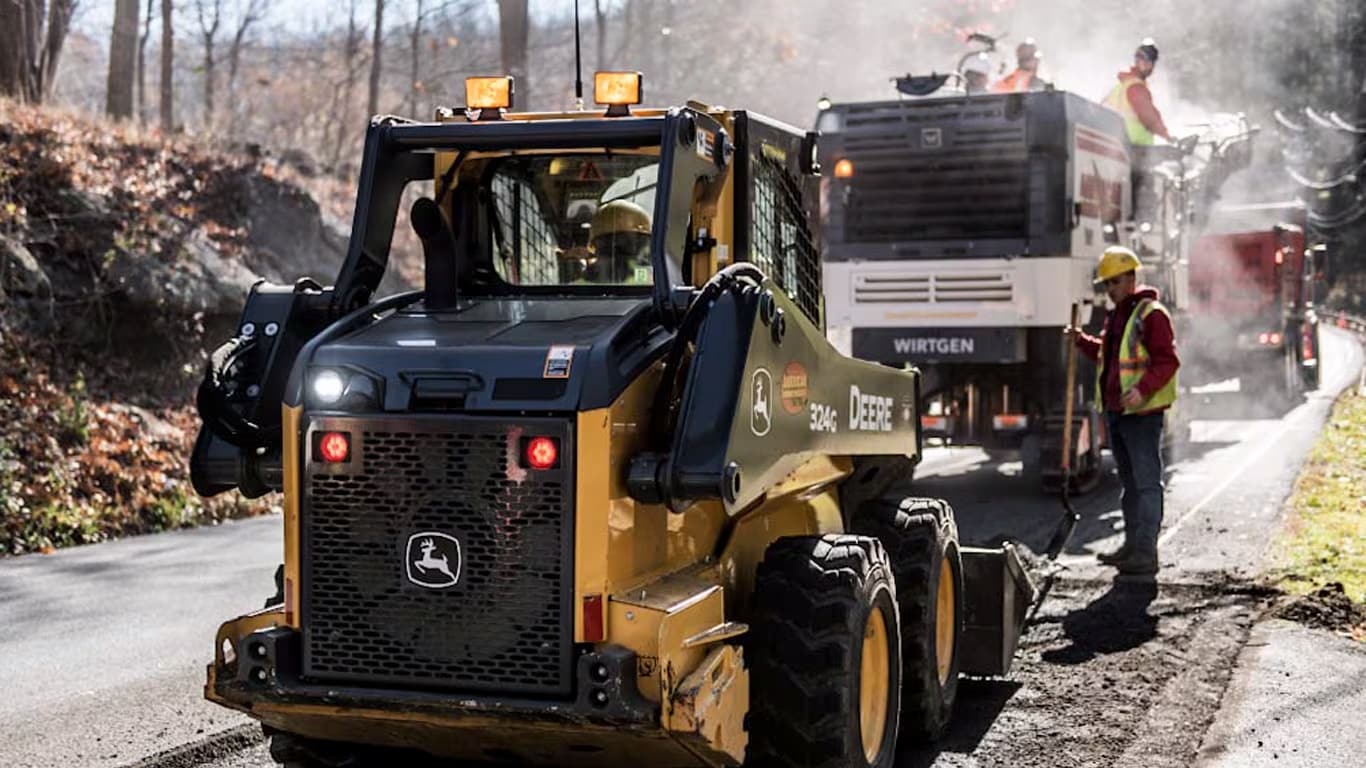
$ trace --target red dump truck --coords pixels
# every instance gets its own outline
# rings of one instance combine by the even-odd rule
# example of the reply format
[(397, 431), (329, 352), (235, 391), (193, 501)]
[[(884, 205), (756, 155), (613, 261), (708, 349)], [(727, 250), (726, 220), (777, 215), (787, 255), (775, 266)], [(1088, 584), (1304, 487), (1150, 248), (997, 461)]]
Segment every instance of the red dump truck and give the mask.
[(1318, 320), (1315, 313), (1316, 286), (1320, 283), (1315, 248), (1307, 247), (1303, 206), (1298, 203), (1226, 206), (1217, 210), (1208, 233), (1198, 239), (1189, 260), (1189, 330), (1182, 348), (1183, 367), (1207, 382), (1239, 377), (1242, 392), (1270, 392), (1288, 399), (1318, 387)]

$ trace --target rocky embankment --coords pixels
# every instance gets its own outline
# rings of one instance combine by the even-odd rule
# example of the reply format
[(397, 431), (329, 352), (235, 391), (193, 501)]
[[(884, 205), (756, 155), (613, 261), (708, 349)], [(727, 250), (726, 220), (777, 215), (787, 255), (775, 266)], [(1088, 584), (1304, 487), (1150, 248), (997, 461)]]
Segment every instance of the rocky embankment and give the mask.
[(235, 324), (246, 291), (258, 278), (285, 283), (306, 275), (330, 282), (346, 247), (346, 234), (338, 216), (327, 215), (298, 182), (299, 174), (255, 150), (214, 150), (183, 136), (171, 139), (68, 115), (57, 115), (0, 102), (0, 554), (21, 554), (121, 535), (190, 525), (269, 509), (269, 502), (249, 504), (239, 498), (198, 499), (188, 485), (187, 457), (197, 429), (192, 400), (207, 351), (223, 340)]

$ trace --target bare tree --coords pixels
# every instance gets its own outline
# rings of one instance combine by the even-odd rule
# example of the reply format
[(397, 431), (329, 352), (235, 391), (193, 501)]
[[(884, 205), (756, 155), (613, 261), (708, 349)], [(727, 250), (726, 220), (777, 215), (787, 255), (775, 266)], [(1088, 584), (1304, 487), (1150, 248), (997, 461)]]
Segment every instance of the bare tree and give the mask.
[(106, 98), (106, 114), (117, 119), (132, 118), (134, 103), (134, 85), (138, 34), (139, 0), (116, 0), (114, 21), (112, 27)]
[(609, 9), (606, 0), (594, 0), (595, 30), (597, 56), (596, 67), (600, 69), (608, 69), (609, 65), (606, 51), (607, 47), (607, 16)]
[(145, 123), (147, 118), (146, 105), (145, 51), (150, 35), (150, 29), (154, 14), (155, 0), (147, 0), (146, 12), (144, 18), (143, 29), (138, 41), (136, 73), (136, 111), (140, 123)]
[(161, 128), (164, 133), (171, 133), (174, 129), (174, 107), (173, 56), (174, 40), (172, 0), (160, 0), (162, 37), (161, 42), (159, 107)]
[(206, 128), (212, 128), (214, 112), (215, 90), (215, 51), (216, 37), (222, 21), (222, 0), (194, 0), (203, 46), (204, 108), (204, 122)]
[(527, 54), (529, 27), (528, 0), (498, 0), (501, 50), (502, 71), (516, 78), (517, 100), (521, 105), (530, 105), (528, 80)]
[(241, 10), (229, 49), (228, 58), (228, 76), (226, 85), (228, 102), (229, 132), (236, 134), (237, 90), (237, 81), (240, 69), (242, 51), (246, 43), (250, 27), (264, 18), (268, 5), (267, 0), (247, 0), (245, 7)]
[(383, 27), (383, 14), (386, 0), (376, 0), (373, 31), (371, 62), (369, 78), (368, 110), (371, 115), (379, 113), (379, 92), (382, 67)]
[(26, 102), (41, 103), (50, 95), (61, 51), (65, 41), (76, 4), (74, 0), (3, 0), (0, 4), (0, 95), (10, 96)]
[(423, 88), (420, 76), (420, 56), (423, 27), (424, 5), (423, 0), (416, 0), (416, 10), (409, 37), (410, 48), (409, 96), (406, 113), (410, 117), (416, 117), (418, 92)]
[[(349, 5), (348, 25), (342, 51), (344, 78), (340, 89), (335, 90), (332, 108), (328, 112), (328, 123), (324, 128), (323, 145), (331, 148), (328, 164), (335, 169), (340, 165), (342, 154), (349, 149), (348, 145), (351, 105), (359, 74), (361, 47), (363, 40), (363, 31), (356, 21), (357, 0), (350, 0)], [(335, 141), (329, 141), (329, 135), (335, 123)]]

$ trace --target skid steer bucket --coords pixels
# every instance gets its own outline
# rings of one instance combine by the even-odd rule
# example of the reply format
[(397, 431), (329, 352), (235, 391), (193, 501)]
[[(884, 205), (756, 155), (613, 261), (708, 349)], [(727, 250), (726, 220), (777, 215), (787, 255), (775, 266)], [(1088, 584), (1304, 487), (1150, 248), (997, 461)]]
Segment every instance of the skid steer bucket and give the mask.
[(964, 547), (960, 552), (963, 571), (964, 595), (964, 622), (960, 646), (960, 670), (965, 674), (979, 676), (998, 676), (1006, 674), (1009, 670), (1028, 610), (1038, 597), (1038, 592), (1015, 546), (1007, 543), (996, 549)]

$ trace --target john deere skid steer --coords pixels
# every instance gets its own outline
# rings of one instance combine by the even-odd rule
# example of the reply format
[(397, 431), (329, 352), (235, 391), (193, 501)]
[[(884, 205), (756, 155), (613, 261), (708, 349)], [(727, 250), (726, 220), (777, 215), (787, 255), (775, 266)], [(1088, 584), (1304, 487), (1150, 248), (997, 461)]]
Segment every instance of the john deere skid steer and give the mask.
[[(846, 358), (825, 341), (816, 233), (814, 136), (748, 112), (707, 108), (638, 109), (639, 75), (600, 73), (597, 84), (607, 112), (511, 114), (511, 79), (472, 79), (465, 110), (441, 112), (430, 124), (377, 117), (367, 133), (349, 252), (333, 284), (257, 285), (249, 294), (238, 336), (217, 350), (198, 397), (204, 423), (191, 463), (200, 493), (284, 491), (284, 554), (276, 600), (219, 628), (205, 695), (262, 722), (277, 760), (291, 766), (410, 765), (453, 759), (550, 764), (891, 766), (898, 740), (932, 739), (946, 727), (960, 674), (1004, 674), (1033, 590), (1013, 551), (963, 548), (948, 504), (900, 495), (919, 453), (918, 374)], [(376, 300), (392, 248), (422, 248), (425, 289)], [(415, 237), (394, 236), (402, 204)]]

